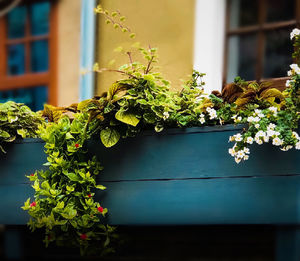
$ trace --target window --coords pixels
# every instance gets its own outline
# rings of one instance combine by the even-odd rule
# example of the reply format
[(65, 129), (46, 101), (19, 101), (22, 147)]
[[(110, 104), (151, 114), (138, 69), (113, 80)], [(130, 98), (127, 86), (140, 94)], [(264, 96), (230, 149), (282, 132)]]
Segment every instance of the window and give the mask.
[(290, 31), (300, 23), (300, 0), (227, 0), (227, 7), (226, 36), (225, 56), (223, 84), (233, 81), (235, 76), (241, 76), (244, 80), (271, 81), (274, 87), (282, 88), (286, 79), (286, 73), (289, 68), (289, 64), (293, 63), (291, 56), (293, 49), (292, 43), (290, 40)]
[(55, 2), (48, 0), (27, 0), (12, 10), (4, 17), (0, 19), (0, 102), (4, 102), (7, 100), (13, 100), (17, 102), (22, 102), (28, 105), (34, 110), (42, 109), (44, 103), (48, 102), (52, 104), (56, 104), (56, 88), (55, 84), (56, 75), (55, 71), (56, 67), (56, 19)]

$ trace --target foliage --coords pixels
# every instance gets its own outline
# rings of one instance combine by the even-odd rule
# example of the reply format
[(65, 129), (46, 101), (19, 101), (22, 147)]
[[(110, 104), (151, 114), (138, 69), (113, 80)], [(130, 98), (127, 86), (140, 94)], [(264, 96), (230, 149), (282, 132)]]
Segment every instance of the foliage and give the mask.
[(31, 137), (32, 138), (37, 137), (37, 130), (39, 125), (43, 123), (43, 119), (36, 113), (32, 112), (29, 107), (25, 106), (24, 104), (20, 104), (11, 101), (0, 104), (0, 149), (5, 152), (2, 146), (6, 142), (11, 142), (18, 138), (27, 138)]
[(47, 170), (42, 170), (27, 176), (32, 183), (35, 191), (34, 201), (28, 199), (22, 208), (27, 211), (32, 217), (29, 222), (29, 226), (33, 232), (36, 228), (45, 228), (45, 240), (46, 245), (55, 241), (59, 245), (79, 246), (82, 254), (91, 253), (91, 251), (102, 247), (106, 252), (112, 250), (109, 246), (111, 237), (114, 231), (113, 227), (103, 225), (103, 220), (107, 210), (96, 199), (96, 190), (104, 190), (105, 186), (97, 185), (95, 179), (102, 169), (99, 163), (95, 157), (88, 159), (84, 145), (84, 141), (90, 138), (91, 133), (89, 127), (87, 127), (88, 115), (84, 113), (75, 115), (75, 120), (71, 122), (68, 117), (64, 116), (55, 123), (50, 123), (44, 128), (40, 128), (39, 132), (40, 136), (46, 143), (45, 148), (48, 155)]
[[(35, 192), (35, 201), (27, 200), (23, 207), (32, 217), (29, 223), (30, 229), (45, 228), (45, 244), (55, 241), (59, 244), (63, 242), (75, 246), (79, 246), (82, 254), (89, 252), (89, 248), (101, 247), (107, 251), (111, 251), (110, 240), (115, 237), (114, 228), (104, 225), (104, 215), (108, 210), (98, 202), (94, 191), (105, 187), (96, 184), (96, 177), (102, 169), (97, 158), (86, 159), (86, 140), (96, 137), (107, 147), (112, 147), (122, 138), (136, 136), (141, 130), (152, 129), (159, 132), (166, 128), (179, 127), (188, 127), (223, 124), (240, 123), (247, 124), (243, 132), (229, 138), (236, 143), (229, 151), (237, 163), (248, 159), (250, 151), (248, 147), (255, 142), (259, 144), (269, 142), (285, 151), (292, 148), (300, 149), (300, 139), (295, 130), (298, 126), (299, 116), (299, 101), (300, 69), (296, 64), (292, 65), (289, 74), (291, 78), (287, 83), (287, 88), (283, 93), (267, 85), (244, 81), (238, 78), (220, 93), (216, 91), (209, 95), (204, 92), (203, 74), (195, 71), (179, 92), (171, 91), (169, 82), (162, 77), (155, 65), (158, 59), (156, 48), (149, 47), (145, 48), (135, 45), (135, 49), (143, 58), (142, 62), (134, 60), (131, 51), (126, 52), (130, 61), (117, 69), (100, 69), (97, 63), (94, 67), (95, 72), (111, 71), (119, 73), (122, 77), (110, 86), (109, 90), (101, 95), (67, 107), (55, 107), (46, 105), (42, 115), (47, 118), (48, 124), (39, 129), (40, 138), (45, 139), (49, 170), (39, 171), (27, 177), (32, 181)], [(119, 12), (110, 13), (99, 6), (95, 11), (105, 16), (107, 23), (112, 24), (114, 28), (131, 33), (130, 29), (123, 24), (124, 19)], [(295, 45), (299, 45), (299, 34), (295, 34)]]

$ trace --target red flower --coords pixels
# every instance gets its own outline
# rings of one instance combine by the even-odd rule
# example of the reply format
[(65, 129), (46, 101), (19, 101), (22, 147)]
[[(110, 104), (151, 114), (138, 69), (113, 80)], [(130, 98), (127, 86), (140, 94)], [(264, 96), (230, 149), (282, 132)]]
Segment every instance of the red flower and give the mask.
[(103, 206), (102, 208), (101, 206), (96, 209), (101, 213), (102, 213), (104, 209), (103, 210)]
[(33, 172), (31, 175), (30, 173), (30, 176), (34, 176)]
[(36, 206), (36, 202), (34, 200), (30, 205), (30, 207), (35, 207)]
[(80, 237), (80, 239), (85, 240), (87, 239), (87, 235), (85, 234), (81, 234)]
[(76, 148), (79, 148), (80, 145), (77, 143), (75, 145)]
[(86, 195), (90, 198), (93, 196), (90, 194)]

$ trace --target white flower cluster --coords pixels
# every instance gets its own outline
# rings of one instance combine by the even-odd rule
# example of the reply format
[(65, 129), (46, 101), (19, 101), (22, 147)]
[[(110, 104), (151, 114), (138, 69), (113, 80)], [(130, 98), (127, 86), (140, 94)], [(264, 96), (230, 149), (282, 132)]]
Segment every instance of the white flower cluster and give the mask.
[(236, 145), (235, 143), (234, 147), (229, 149), (228, 151), (231, 156), (235, 158), (235, 162), (238, 163), (239, 163), (243, 160), (248, 160), (249, 158), (250, 151), (249, 148), (245, 147), (242, 150), (236, 151)]
[[(277, 127), (274, 123), (270, 123), (267, 127), (267, 131), (260, 130), (256, 133), (254, 137), (248, 136), (243, 137), (245, 136), (243, 134), (239, 133), (229, 137), (229, 141), (232, 142), (236, 142), (233, 147), (229, 150), (229, 154), (233, 157), (235, 158), (236, 163), (240, 163), (242, 159), (243, 160), (247, 160), (249, 157), (250, 152), (249, 148), (246, 147), (246, 143), (247, 144), (251, 145), (254, 141), (259, 145), (264, 144), (262, 143), (267, 143), (271, 140), (273, 145), (277, 146), (281, 146), (284, 144), (284, 140), (280, 137), (280, 132), (276, 131), (276, 127)], [(292, 133), (294, 139), (296, 140), (295, 147), (295, 149), (300, 150), (300, 139), (299, 135), (295, 132)], [(280, 149), (284, 151), (288, 151), (294, 147), (291, 145), (287, 145), (280, 148)], [(237, 150), (237, 142), (244, 142), (245, 144), (240, 150)]]
[(242, 121), (242, 117), (237, 115), (235, 115), (231, 117), (234, 121), (236, 123), (240, 123)]
[(205, 122), (205, 116), (202, 112), (202, 114), (200, 114), (200, 116), (199, 120), (201, 124), (204, 124)]
[(290, 69), (287, 73), (288, 76), (292, 76), (296, 74), (300, 74), (300, 69), (298, 65), (296, 64), (292, 64), (290, 65), (291, 71)]
[(291, 40), (296, 36), (300, 35), (300, 30), (297, 28), (293, 29), (293, 30), (290, 34), (290, 38)]
[(207, 111), (210, 117), (210, 120), (215, 119), (217, 118), (217, 114), (216, 110), (210, 107), (207, 107), (206, 111)]
[(169, 117), (170, 116), (168, 112), (164, 112), (163, 115), (163, 120), (167, 120)]

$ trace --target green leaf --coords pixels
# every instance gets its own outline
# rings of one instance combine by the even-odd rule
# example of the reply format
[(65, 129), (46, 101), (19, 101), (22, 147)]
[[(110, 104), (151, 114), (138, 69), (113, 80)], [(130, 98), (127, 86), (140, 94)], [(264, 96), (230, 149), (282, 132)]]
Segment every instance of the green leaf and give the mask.
[(75, 209), (71, 208), (66, 208), (64, 213), (61, 213), (62, 216), (67, 219), (72, 219), (77, 215), (77, 211)]
[(96, 188), (101, 190), (105, 190), (107, 188), (105, 186), (101, 185), (96, 185)]
[(76, 182), (81, 180), (81, 178), (77, 175), (74, 173), (65, 173), (67, 172), (63, 173), (72, 181), (75, 181)]
[(120, 135), (118, 131), (112, 128), (106, 128), (100, 132), (100, 136), (101, 140), (105, 147), (111, 147), (115, 145), (119, 140), (120, 139)]
[(120, 121), (127, 124), (136, 127), (140, 120), (132, 113), (125, 111), (120, 110), (115, 114), (115, 118)]
[(3, 138), (9, 138), (10, 136), (11, 135), (7, 132), (3, 130), (0, 130), (0, 137)]

